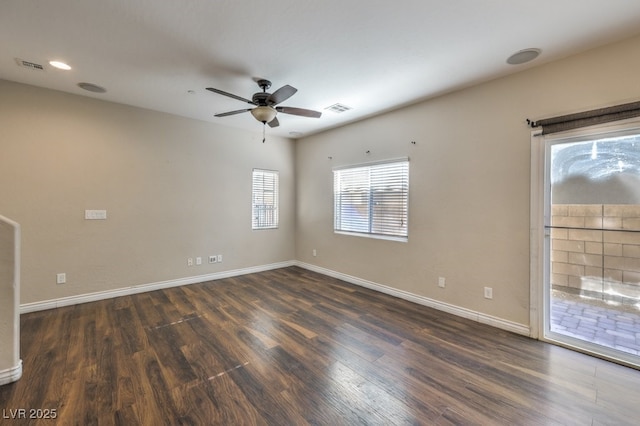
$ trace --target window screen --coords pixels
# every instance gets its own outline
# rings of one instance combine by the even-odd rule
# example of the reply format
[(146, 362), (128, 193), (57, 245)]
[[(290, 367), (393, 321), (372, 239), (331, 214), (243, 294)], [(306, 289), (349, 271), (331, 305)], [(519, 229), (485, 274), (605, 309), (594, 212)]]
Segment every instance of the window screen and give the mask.
[(278, 227), (278, 172), (266, 170), (254, 169), (252, 180), (252, 229), (272, 229)]
[(334, 231), (339, 232), (362, 234), (382, 237), (395, 237), (406, 241), (408, 234), (408, 203), (409, 181), (409, 160), (403, 160), (376, 164), (334, 169)]

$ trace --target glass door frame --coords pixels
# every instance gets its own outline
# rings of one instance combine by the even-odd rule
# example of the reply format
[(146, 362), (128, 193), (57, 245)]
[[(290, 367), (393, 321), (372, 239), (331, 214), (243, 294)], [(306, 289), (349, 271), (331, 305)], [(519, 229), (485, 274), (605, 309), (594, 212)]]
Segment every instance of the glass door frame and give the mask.
[(551, 184), (550, 180), (551, 150), (552, 145), (582, 141), (596, 140), (611, 137), (640, 133), (640, 119), (632, 119), (550, 135), (542, 135), (540, 130), (531, 131), (531, 178), (530, 221), (530, 336), (536, 339), (602, 358), (635, 368), (640, 369), (640, 357), (610, 348), (551, 331), (550, 322), (551, 303), (550, 266), (550, 234)]

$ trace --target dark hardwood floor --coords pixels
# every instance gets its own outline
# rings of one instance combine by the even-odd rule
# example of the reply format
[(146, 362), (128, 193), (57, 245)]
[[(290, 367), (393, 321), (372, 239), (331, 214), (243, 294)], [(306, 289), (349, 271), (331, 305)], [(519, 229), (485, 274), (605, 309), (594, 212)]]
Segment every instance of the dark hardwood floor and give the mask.
[[(640, 371), (608, 362), (460, 318), (295, 267), (22, 315), (23, 376), (18, 382), (0, 387), (0, 423), (12, 425), (32, 424), (55, 425), (172, 425), (183, 424), (206, 425), (353, 425), (357, 424), (600, 425), (638, 424), (640, 420)], [(19, 408), (28, 416), (55, 414), (56, 419), (16, 419)]]

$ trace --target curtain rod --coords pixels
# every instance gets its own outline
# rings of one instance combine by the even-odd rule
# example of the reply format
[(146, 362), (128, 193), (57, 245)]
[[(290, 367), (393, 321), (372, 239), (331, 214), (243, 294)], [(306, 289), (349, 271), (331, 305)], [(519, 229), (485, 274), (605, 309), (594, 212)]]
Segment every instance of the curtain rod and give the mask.
[(532, 128), (542, 127), (542, 134), (554, 133), (613, 121), (617, 121), (640, 116), (640, 101), (634, 102), (576, 113), (548, 118), (535, 121), (534, 120), (526, 119), (528, 125)]

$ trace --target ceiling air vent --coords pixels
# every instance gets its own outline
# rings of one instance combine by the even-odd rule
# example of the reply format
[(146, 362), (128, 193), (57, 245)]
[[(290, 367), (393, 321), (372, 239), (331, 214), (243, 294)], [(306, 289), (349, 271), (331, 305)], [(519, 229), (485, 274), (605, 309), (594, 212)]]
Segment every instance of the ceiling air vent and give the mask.
[(325, 108), (325, 110), (331, 111), (335, 113), (342, 113), (346, 111), (351, 110), (352, 108), (343, 104), (337, 103)]
[(44, 71), (45, 69), (43, 65), (28, 61), (17, 58), (14, 59), (19, 67), (40, 71)]

